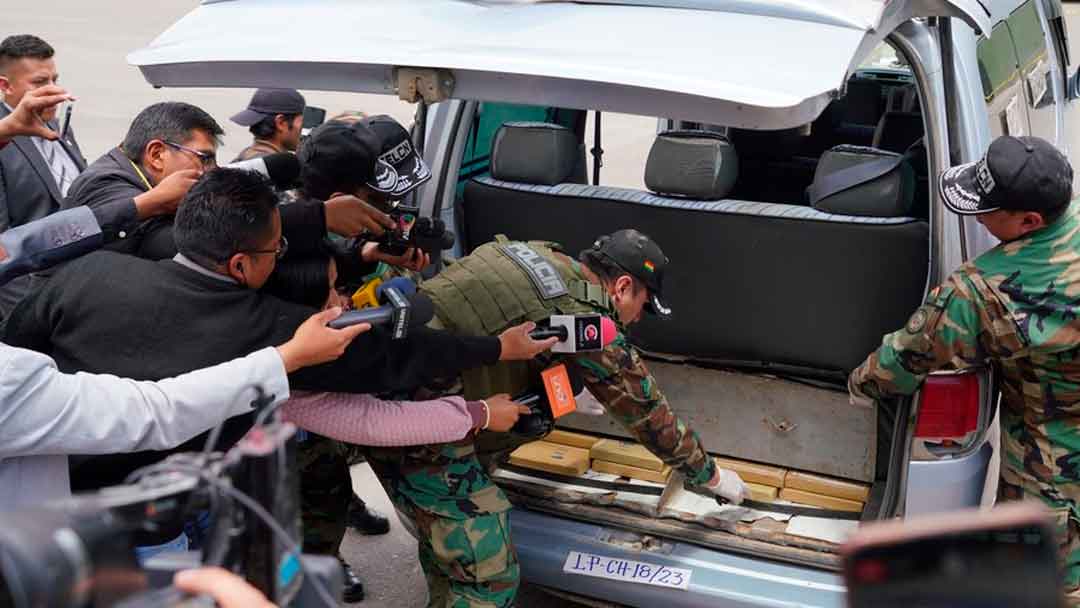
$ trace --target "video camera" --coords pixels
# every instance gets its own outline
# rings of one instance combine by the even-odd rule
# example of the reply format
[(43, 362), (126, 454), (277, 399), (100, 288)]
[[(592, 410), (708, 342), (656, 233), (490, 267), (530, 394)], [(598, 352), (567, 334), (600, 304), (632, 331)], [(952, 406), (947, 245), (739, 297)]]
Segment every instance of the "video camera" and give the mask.
[(401, 256), (410, 248), (418, 248), (430, 254), (436, 254), (455, 245), (455, 234), (451, 231), (447, 230), (443, 221), (436, 218), (420, 217), (420, 208), (398, 203), (388, 213), (395, 223), (396, 228), (385, 232), (378, 240), (380, 250), (390, 255)]
[[(300, 555), (299, 489), (295, 463), (295, 427), (276, 418), (268, 421), (275, 410), (260, 389), (257, 404), (263, 406), (252, 430), (234, 447), (224, 454), (211, 452), (177, 454), (133, 473), (126, 484), (48, 504), (32, 511), (0, 513), (0, 605), (21, 608), (84, 606), (175, 606), (192, 599), (169, 586), (175, 571), (204, 565), (220, 566), (241, 576), (279, 606), (338, 606), (343, 586), (341, 566), (334, 557)], [(211, 514), (211, 526), (203, 552), (166, 554), (138, 563), (134, 553), (135, 532), (166, 528), (203, 509)], [(219, 431), (215, 429), (206, 445), (213, 446)]]

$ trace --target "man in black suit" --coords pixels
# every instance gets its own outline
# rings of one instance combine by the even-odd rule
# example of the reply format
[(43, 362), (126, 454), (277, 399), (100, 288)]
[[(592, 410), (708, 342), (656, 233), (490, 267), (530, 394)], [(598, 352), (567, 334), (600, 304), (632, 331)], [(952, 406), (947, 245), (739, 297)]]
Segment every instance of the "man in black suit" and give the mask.
[[(58, 210), (72, 182), (87, 166), (70, 128), (62, 139), (54, 140), (30, 136), (17, 136), (0, 153), (0, 232), (46, 216)], [(42, 39), (32, 35), (12, 35), (0, 42), (0, 90), (3, 94), (3, 102), (0, 106), (0, 118), (7, 116), (29, 90), (57, 83), (58, 74), (54, 59), (54, 49)], [(14, 306), (28, 291), (30, 277), (21, 277), (0, 289), (0, 319), (6, 317)], [(55, 107), (42, 111), (41, 118), (54, 131), (59, 131), (56, 119), (57, 111)]]

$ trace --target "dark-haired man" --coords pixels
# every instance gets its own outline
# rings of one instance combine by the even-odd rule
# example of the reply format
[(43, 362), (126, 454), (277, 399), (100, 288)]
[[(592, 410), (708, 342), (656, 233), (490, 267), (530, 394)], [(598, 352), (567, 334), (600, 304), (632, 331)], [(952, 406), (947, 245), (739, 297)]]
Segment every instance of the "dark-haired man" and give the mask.
[(299, 146), (304, 112), (306, 104), (304, 97), (294, 89), (261, 88), (255, 91), (246, 109), (229, 118), (232, 122), (248, 128), (254, 138), (254, 142), (239, 153), (233, 162), (246, 160), (280, 152), (295, 152)]
[[(51, 140), (35, 136), (19, 136), (12, 139), (12, 143), (0, 152), (0, 232), (46, 216), (59, 209), (73, 182), (87, 165), (70, 127), (63, 138)], [(36, 35), (11, 35), (0, 42), (0, 91), (3, 95), (3, 102), (0, 106), (0, 118), (9, 115), (28, 91), (56, 83), (59, 78), (52, 46)], [(7, 315), (29, 289), (30, 277), (21, 277), (0, 288), (0, 319)], [(41, 118), (50, 128), (57, 130), (57, 107), (49, 107), (41, 113)]]
[(73, 183), (63, 207), (88, 206), (94, 210), (106, 234), (116, 239), (110, 249), (153, 259), (169, 258), (175, 253), (171, 230), (172, 220), (180, 202), (203, 171), (216, 167), (216, 152), (223, 130), (210, 115), (198, 107), (182, 102), (160, 102), (147, 107), (136, 116), (121, 144), (97, 160)]
[(871, 407), (876, 400), (915, 393), (931, 371), (990, 365), (996, 370), (1002, 395), (1000, 412), (1002, 453), (999, 500), (1039, 499), (1056, 514), (1060, 554), (1070, 606), (1080, 602), (1080, 426), (1080, 222), (1071, 201), (1073, 171), (1064, 155), (1052, 144), (1039, 138), (1002, 136), (995, 140), (981, 160), (944, 171), (939, 184), (944, 205), (956, 214), (973, 215), (1001, 244), (961, 266), (929, 294), (904, 327), (884, 338), (883, 343), (848, 379), (853, 403)]

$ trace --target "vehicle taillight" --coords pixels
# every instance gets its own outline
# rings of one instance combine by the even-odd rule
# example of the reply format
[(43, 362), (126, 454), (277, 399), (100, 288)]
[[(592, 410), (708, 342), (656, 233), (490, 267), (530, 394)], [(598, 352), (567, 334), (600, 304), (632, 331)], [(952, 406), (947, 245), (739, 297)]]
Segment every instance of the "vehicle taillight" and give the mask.
[(967, 373), (954, 375), (932, 375), (927, 378), (922, 388), (914, 437), (933, 438), (962, 437), (978, 428), (981, 389), (978, 374)]

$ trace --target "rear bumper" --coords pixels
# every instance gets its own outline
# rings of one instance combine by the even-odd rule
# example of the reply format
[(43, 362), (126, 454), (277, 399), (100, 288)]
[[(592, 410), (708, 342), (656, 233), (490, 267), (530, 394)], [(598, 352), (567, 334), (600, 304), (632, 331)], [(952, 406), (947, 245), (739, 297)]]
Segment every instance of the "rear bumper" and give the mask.
[[(663, 541), (658, 548), (641, 550), (602, 540), (610, 535), (613, 529), (522, 509), (515, 509), (511, 516), (513, 540), (521, 563), (523, 578), (532, 583), (580, 595), (636, 607), (686, 608), (703, 606), (732, 607), (782, 607), (805, 606), (841, 608), (844, 604), (844, 590), (841, 578), (835, 573), (712, 550), (686, 543)], [(685, 591), (563, 573), (563, 566), (570, 550), (692, 570), (689, 590)]]
[(989, 441), (984, 441), (980, 448), (961, 458), (939, 461), (914, 461), (909, 464), (905, 506), (905, 517), (975, 507), (980, 505), (993, 448)]

